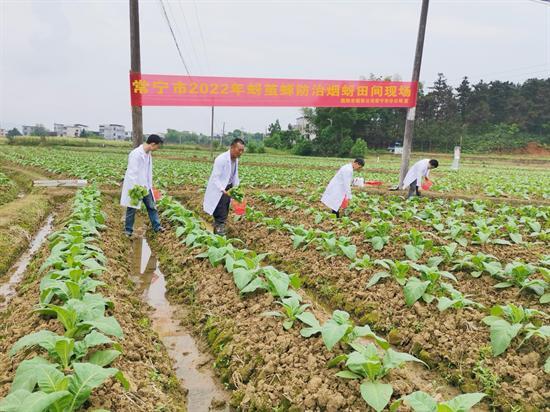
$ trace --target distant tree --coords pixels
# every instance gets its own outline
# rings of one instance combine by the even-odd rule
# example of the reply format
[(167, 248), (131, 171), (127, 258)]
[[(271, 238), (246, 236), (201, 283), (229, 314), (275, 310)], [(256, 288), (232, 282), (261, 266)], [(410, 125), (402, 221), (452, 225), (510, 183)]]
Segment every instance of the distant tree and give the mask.
[(364, 140), (359, 138), (355, 142), (351, 148), (350, 152), (350, 156), (354, 158), (360, 157), (364, 157), (366, 155), (367, 151), (367, 144)]
[(10, 137), (20, 136), (22, 135), (18, 129), (17, 128), (13, 128), (7, 132), (7, 136)]
[(46, 128), (42, 125), (37, 125), (33, 127), (32, 128), (30, 136), (38, 136), (43, 137), (47, 136), (48, 132)]

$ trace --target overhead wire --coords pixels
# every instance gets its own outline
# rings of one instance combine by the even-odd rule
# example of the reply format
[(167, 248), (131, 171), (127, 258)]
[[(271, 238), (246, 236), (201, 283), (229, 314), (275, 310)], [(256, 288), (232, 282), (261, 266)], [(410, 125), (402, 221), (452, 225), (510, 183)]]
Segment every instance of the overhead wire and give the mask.
[(165, 19), (167, 24), (169, 28), (181, 61), (188, 75), (191, 76), (189, 69), (182, 54), (181, 49), (178, 42), (173, 29), (169, 18), (166, 9), (164, 5), (163, 0), (159, 0)]
[(202, 64), (199, 64), (200, 60), (195, 46), (195, 42), (193, 41), (193, 37), (191, 33), (189, 23), (187, 19), (186, 14), (182, 5), (182, 0), (179, 0), (177, 3), (181, 12), (186, 32), (190, 42), (194, 57), (197, 62), (201, 67), (201, 72), (203, 71), (202, 68)]
[[(182, 20), (177, 16), (172, 7), (171, 1), (166, 1), (167, 10), (170, 20), (172, 21), (175, 28), (175, 32), (177, 36), (181, 42), (182, 50), (188, 52), (192, 47), (192, 39), (188, 39), (184, 36), (179, 24), (177, 22)], [(200, 63), (196, 57), (196, 54), (194, 60), (187, 53), (187, 62), (194, 73), (196, 73), (200, 66)]]
[(197, 5), (196, 0), (193, 0), (194, 9), (195, 13), (195, 16), (199, 30), (202, 45), (205, 57), (207, 67), (210, 71), (210, 66), (208, 56), (205, 39), (204, 36), (201, 23), (200, 22), (199, 14)]

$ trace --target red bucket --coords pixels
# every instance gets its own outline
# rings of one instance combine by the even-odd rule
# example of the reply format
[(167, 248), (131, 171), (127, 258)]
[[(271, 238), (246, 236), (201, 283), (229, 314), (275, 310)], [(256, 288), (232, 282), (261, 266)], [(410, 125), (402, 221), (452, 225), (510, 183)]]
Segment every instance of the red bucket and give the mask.
[(384, 183), (381, 181), (374, 180), (372, 181), (366, 181), (365, 183), (366, 185), (375, 186), (380, 186)]
[(162, 197), (160, 190), (153, 188), (152, 190), (153, 198), (155, 201), (159, 201)]
[(346, 197), (345, 197), (341, 204), (340, 209), (346, 209), (348, 207), (349, 203), (349, 199)]
[(242, 199), (244, 200), (242, 202), (238, 202), (234, 200), (232, 200), (232, 204), (234, 211), (236, 215), (242, 215), (245, 213), (246, 209), (246, 200)]
[(421, 187), (422, 187), (423, 190), (429, 190), (433, 184), (434, 183), (430, 180), (426, 178), (425, 178), (423, 183)]

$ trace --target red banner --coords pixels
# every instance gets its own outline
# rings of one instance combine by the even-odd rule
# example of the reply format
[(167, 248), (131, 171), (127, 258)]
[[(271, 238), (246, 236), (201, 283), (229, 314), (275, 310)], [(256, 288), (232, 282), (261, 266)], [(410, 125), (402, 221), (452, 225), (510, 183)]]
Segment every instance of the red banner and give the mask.
[(416, 103), (417, 83), (411, 82), (381, 81), (315, 80), (289, 79), (249, 78), (191, 76), (162, 75), (130, 73), (131, 106), (256, 106), (341, 107), (414, 107)]

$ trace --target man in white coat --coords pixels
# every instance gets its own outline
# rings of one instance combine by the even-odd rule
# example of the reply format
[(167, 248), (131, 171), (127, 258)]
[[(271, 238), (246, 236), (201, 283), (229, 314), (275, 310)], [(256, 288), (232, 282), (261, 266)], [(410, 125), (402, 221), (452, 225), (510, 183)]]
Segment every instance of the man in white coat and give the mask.
[(353, 179), (353, 172), (359, 170), (364, 167), (365, 161), (361, 158), (357, 158), (353, 162), (342, 166), (336, 174), (331, 180), (322, 195), (321, 202), (331, 209), (334, 214), (339, 218), (339, 210), (345, 198), (349, 200), (352, 198), (351, 187)]
[(136, 205), (132, 205), (129, 191), (136, 185), (144, 186), (148, 191), (148, 193), (142, 200), (145, 205), (154, 231), (158, 232), (163, 230), (156, 207), (152, 192), (153, 185), (152, 180), (152, 158), (151, 153), (159, 149), (164, 141), (158, 135), (152, 134), (147, 138), (146, 142), (131, 151), (128, 158), (128, 165), (124, 179), (121, 196), (120, 204), (126, 208), (125, 227), (125, 233), (128, 237), (132, 236), (136, 212), (141, 206), (141, 201)]
[(409, 187), (407, 199), (410, 198), (416, 194), (416, 196), (420, 196), (419, 188), (422, 183), (422, 178), (427, 178), (429, 175), (429, 171), (438, 167), (438, 161), (434, 159), (422, 159), (414, 164), (408, 171), (403, 181), (403, 188)]
[(208, 214), (214, 217), (214, 234), (225, 235), (225, 222), (227, 218), (231, 199), (228, 193), (228, 190), (239, 185), (238, 164), (238, 159), (245, 150), (245, 144), (243, 140), (239, 138), (235, 138), (232, 142), (228, 151), (221, 154), (216, 157), (206, 190), (203, 203), (203, 210)]

